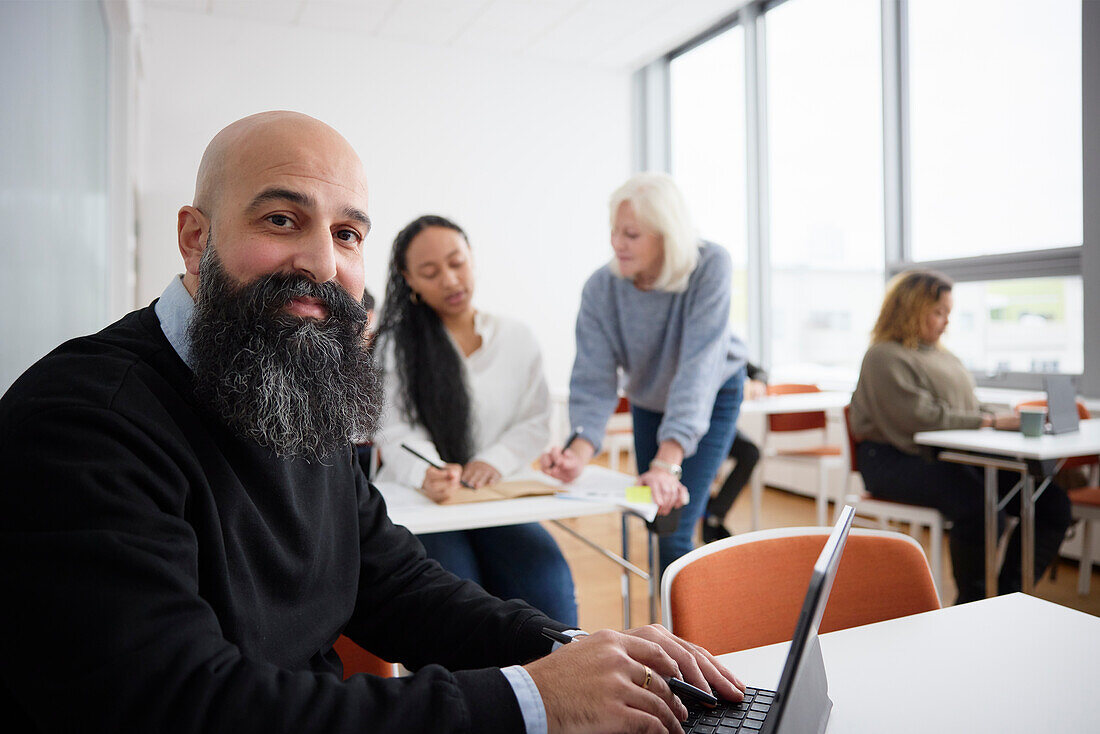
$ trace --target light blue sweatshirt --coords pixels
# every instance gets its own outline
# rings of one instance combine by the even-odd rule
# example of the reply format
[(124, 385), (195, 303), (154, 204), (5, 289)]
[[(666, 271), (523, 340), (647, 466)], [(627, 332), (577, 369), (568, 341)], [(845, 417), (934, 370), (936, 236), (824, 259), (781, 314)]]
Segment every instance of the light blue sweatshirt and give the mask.
[(577, 353), (570, 384), (570, 418), (574, 431), (600, 449), (607, 421), (617, 402), (618, 367), (626, 374), (625, 393), (633, 405), (664, 414), (658, 433), (658, 443), (671, 438), (681, 445), (687, 458), (695, 453), (699, 439), (707, 432), (717, 392), (726, 381), (746, 366), (747, 348), (729, 329), (732, 263), (726, 249), (710, 243), (702, 243), (697, 266), (690, 276), (686, 292), (639, 291), (632, 281), (613, 275), (607, 265), (596, 271), (585, 283), (576, 328)]

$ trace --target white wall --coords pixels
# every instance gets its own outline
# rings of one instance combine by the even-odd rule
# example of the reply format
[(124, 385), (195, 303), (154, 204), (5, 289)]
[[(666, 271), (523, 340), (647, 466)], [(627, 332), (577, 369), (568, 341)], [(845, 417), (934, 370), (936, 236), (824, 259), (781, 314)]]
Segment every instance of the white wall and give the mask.
[(484, 310), (508, 314), (533, 326), (543, 346), (551, 389), (565, 389), (574, 354), (573, 327), (581, 288), (587, 275), (609, 257), (606, 204), (609, 193), (630, 174), (630, 78), (628, 73), (486, 55), (446, 48), (370, 40), (355, 34), (219, 19), (146, 7), (142, 37), (142, 78), (139, 96), (142, 133), (138, 212), (138, 305), (155, 298), (181, 266), (175, 243), (175, 213), (180, 205), (190, 203), (198, 161), (210, 137), (232, 120), (266, 109), (294, 109), (317, 117), (341, 131), (359, 152), (367, 169), (373, 230), (365, 250), (368, 288), (381, 299), (390, 244), (397, 231), (415, 216), (430, 212), (452, 217), (469, 232), (478, 275), (475, 303)]

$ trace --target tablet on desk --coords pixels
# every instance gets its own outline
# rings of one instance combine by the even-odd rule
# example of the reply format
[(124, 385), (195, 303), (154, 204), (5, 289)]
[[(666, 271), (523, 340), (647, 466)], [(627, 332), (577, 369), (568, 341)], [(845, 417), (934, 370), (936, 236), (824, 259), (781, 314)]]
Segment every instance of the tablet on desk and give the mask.
[[(1075, 378), (1071, 375), (1057, 374), (1044, 375), (1044, 386), (1047, 397), (1047, 422), (1044, 428), (1044, 434), (1054, 435), (1078, 431), (1080, 427), (1080, 420), (1076, 400)], [(994, 426), (995, 430), (1016, 432), (1020, 429), (1016, 427), (1011, 428)]]

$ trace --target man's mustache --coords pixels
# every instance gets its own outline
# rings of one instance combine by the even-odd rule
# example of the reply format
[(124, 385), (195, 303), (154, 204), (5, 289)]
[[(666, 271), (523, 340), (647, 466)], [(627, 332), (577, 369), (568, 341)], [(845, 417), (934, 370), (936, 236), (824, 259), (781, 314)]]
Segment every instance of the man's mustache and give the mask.
[(302, 275), (291, 273), (273, 273), (261, 277), (249, 284), (242, 286), (237, 294), (255, 308), (256, 312), (271, 317), (284, 316), (288, 318), (296, 318), (282, 313), (292, 300), (300, 298), (312, 298), (320, 302), (328, 312), (327, 318), (323, 320), (358, 325), (364, 330), (367, 324), (368, 312), (363, 302), (355, 300), (344, 287), (334, 281), (318, 283)]

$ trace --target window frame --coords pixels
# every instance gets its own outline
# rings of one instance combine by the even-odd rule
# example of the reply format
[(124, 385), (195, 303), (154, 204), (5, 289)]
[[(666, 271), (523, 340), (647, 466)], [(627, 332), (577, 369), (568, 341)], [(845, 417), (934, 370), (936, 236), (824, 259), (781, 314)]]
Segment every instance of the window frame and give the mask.
[[(1076, 246), (940, 260), (914, 260), (912, 254), (910, 174), (908, 0), (880, 0), (881, 15), (883, 132), (884, 224), (883, 272), (886, 280), (901, 271), (916, 267), (937, 269), (958, 282), (965, 282), (1058, 276), (1081, 276), (1084, 290), (1083, 323), (1084, 373), (1078, 376), (1082, 393), (1100, 397), (1100, 329), (1094, 328), (1090, 313), (1100, 317), (1100, 265), (1100, 206), (1088, 207), (1090, 201), (1100, 202), (1100, 4), (1082, 1), (1083, 189), (1084, 206), (1083, 243)], [(635, 133), (645, 137), (636, 140), (635, 170), (669, 170), (671, 158), (670, 61), (737, 25), (743, 26), (745, 45), (746, 207), (748, 262), (748, 343), (753, 354), (764, 364), (771, 365), (770, 287), (769, 201), (766, 36), (767, 12), (788, 0), (753, 0), (690, 40), (679, 45), (635, 74)], [(978, 385), (1023, 389), (1041, 389), (1043, 373), (1006, 372), (994, 374), (973, 371)]]

